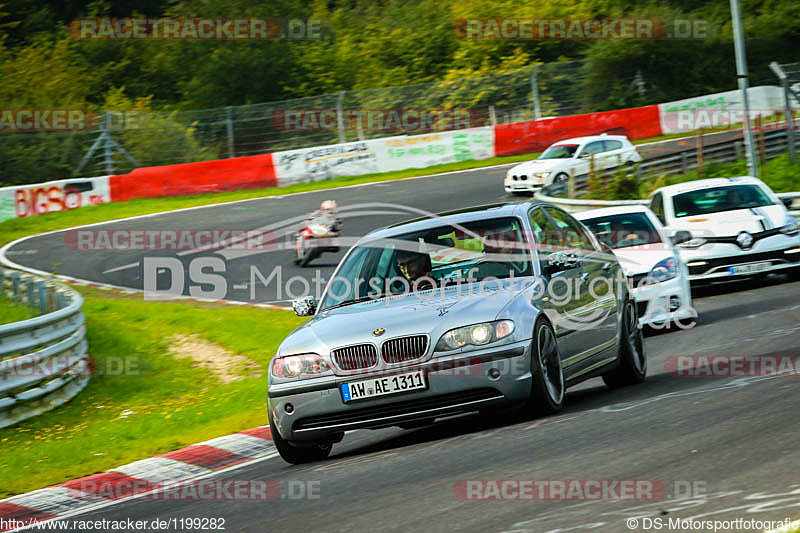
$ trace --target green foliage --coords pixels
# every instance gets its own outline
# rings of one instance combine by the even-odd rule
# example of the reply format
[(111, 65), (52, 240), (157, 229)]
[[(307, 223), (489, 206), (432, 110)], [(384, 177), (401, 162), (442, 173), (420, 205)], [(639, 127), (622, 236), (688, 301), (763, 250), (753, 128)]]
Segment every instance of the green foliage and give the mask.
[[(564, 68), (541, 76), (543, 115), (593, 111), (649, 104), (733, 88), (735, 77), (728, 3), (667, 0), (626, 1), (596, 0), (549, 0), (545, 3), (521, 4), (516, 0), (372, 0), (325, 1), (277, 0), (261, 4), (245, 0), (181, 0), (134, 0), (124, 3), (96, 0), (55, 3), (42, 0), (3, 0), (0, 11), (0, 108), (88, 109), (99, 111), (113, 102), (121, 113), (135, 110), (172, 111), (216, 108), (380, 87), (391, 87), (436, 82), (428, 103), (448, 109), (492, 105), (501, 113), (506, 101), (521, 102), (520, 88), (507, 87), (500, 72), (524, 72), (537, 63), (585, 61), (580, 73)], [(68, 34), (68, 22), (81, 17), (262, 18), (316, 19), (327, 29), (322, 39), (292, 40), (79, 40)], [(462, 39), (454, 29), (460, 19), (558, 19), (644, 18), (664, 21), (668, 29), (675, 20), (698, 22), (707, 35), (691, 39), (511, 40)], [(752, 84), (776, 82), (768, 67), (769, 61), (792, 62), (800, 42), (800, 3), (795, 0), (745, 0), (742, 6)], [(50, 134), (47, 140), (17, 135), (0, 138), (0, 183), (16, 183), (68, 177), (93, 139)], [(173, 152), (186, 148), (184, 160), (215, 157), (227, 150), (220, 146), (201, 148), (197, 143), (203, 133), (168, 117)], [(133, 151), (147, 150), (151, 155), (138, 157), (161, 164), (165, 150), (163, 135), (149, 139), (141, 132), (124, 132), (123, 139)], [(374, 108), (387, 103), (365, 100), (348, 104)], [(424, 97), (416, 94), (409, 105), (426, 105)]]
[[(741, 176), (748, 174), (746, 160), (740, 160), (736, 162), (724, 163), (710, 163), (705, 165), (703, 174), (699, 174), (695, 169), (684, 174), (670, 175), (663, 175), (656, 178), (642, 182), (642, 197), (646, 197), (658, 188), (669, 185), (700, 179)], [(792, 192), (800, 190), (800, 162), (792, 163), (788, 154), (783, 154), (769, 161), (761, 167), (761, 178), (774, 192)]]

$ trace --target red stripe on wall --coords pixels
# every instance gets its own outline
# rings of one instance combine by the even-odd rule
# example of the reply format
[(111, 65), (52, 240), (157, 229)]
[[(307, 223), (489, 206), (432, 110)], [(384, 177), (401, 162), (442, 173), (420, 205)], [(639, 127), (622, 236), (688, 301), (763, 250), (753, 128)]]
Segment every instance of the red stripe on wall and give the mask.
[(633, 140), (652, 137), (661, 135), (658, 105), (626, 109), (522, 122), (495, 126), (495, 156), (505, 156), (542, 151), (555, 142), (570, 138), (604, 133), (624, 135)]
[(257, 188), (277, 187), (277, 180), (272, 161), (272, 153), (253, 156), (164, 166), (137, 168), (128, 174), (110, 176), (109, 181), (112, 202), (124, 201), (136, 198), (145, 198), (199, 194)]

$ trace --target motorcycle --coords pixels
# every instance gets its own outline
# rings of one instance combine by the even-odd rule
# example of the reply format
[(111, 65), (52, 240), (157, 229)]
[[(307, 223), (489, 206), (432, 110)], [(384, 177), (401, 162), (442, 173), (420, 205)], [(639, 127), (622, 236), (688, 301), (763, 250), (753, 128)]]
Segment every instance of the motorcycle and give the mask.
[(327, 216), (312, 218), (306, 226), (296, 233), (295, 238), (295, 255), (294, 264), (304, 267), (308, 265), (312, 260), (318, 257), (323, 253), (330, 252), (334, 253), (339, 251), (339, 246), (331, 244), (330, 240), (338, 237), (340, 230), (339, 221)]

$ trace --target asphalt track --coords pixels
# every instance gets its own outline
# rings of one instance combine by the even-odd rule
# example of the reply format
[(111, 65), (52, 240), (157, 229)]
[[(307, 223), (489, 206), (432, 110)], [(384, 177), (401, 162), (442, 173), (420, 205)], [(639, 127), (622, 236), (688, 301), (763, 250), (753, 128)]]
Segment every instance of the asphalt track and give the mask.
[[(301, 283), (286, 285), (295, 275), (309, 280), (313, 292), (320, 292), (344, 253), (326, 254), (312, 262), (309, 268), (300, 268), (292, 265), (293, 251), (283, 248), (289, 241), (287, 232), (297, 228), (305, 215), (318, 208), (323, 199), (337, 200), (344, 223), (343, 239), (353, 240), (375, 229), (432, 212), (440, 212), (474, 205), (523, 200), (506, 194), (502, 187), (503, 175), (510, 165), (498, 167), (454, 172), (431, 177), (382, 182), (373, 184), (284, 196), (277, 196), (95, 225), (90, 229), (116, 231), (210, 230), (220, 232), (238, 230), (261, 230), (268, 245), (259, 250), (208, 249), (194, 250), (184, 247), (180, 250), (74, 250), (78, 235), (73, 231), (62, 231), (27, 239), (9, 248), (5, 254), (8, 259), (24, 266), (93, 282), (142, 290), (145, 276), (143, 259), (176, 258), (183, 264), (183, 290), (171, 285), (170, 276), (164, 271), (158, 277), (158, 289), (189, 296), (192, 286), (207, 291), (213, 287), (193, 282), (190, 276), (192, 261), (201, 266), (204, 259), (217, 258), (224, 261), (226, 283), (222, 294), (214, 298), (288, 306), (287, 288), (296, 295), (303, 287)], [(678, 139), (640, 146), (639, 150), (645, 158), (684, 150), (696, 140)], [(739, 130), (706, 135), (706, 145), (742, 136)]]
[[(73, 517), (88, 520), (144, 520), (198, 517), (225, 518), (227, 532), (285, 531), (588, 531), (625, 532), (627, 518), (670, 518), (712, 520), (800, 518), (800, 462), (797, 378), (677, 377), (665, 372), (666, 358), (676, 355), (743, 355), (800, 356), (800, 282), (780, 276), (769, 280), (719, 285), (695, 292), (695, 305), (701, 318), (694, 329), (653, 334), (646, 339), (650, 375), (643, 385), (610, 392), (597, 378), (568, 391), (564, 413), (551, 418), (525, 419), (512, 416), (486, 419), (471, 415), (417, 430), (389, 429), (351, 432), (326, 461), (293, 468), (276, 457), (217, 475), (226, 479), (271, 479), (281, 484), (281, 498), (268, 502), (129, 501)], [(508, 200), (500, 185), (504, 167), (246, 202), (144, 218), (118, 224), (139, 229), (234, 228), (259, 228), (313, 210), (322, 199), (333, 198), (343, 207), (365, 203), (399, 204), (434, 211)], [(461, 481), (489, 479), (574, 479), (655, 480), (665, 485), (667, 496), (656, 501), (466, 501), (458, 498), (453, 487)], [(24, 265), (99, 282), (141, 288), (141, 268), (110, 270), (136, 262), (150, 252), (80, 252), (67, 249), (61, 233), (26, 240), (9, 249), (8, 258)], [(290, 265), (290, 251), (274, 251), (227, 260), (229, 287), (249, 282), (249, 264), (287, 266), (288, 275), (312, 276), (316, 269), (296, 269)], [(369, 214), (370, 207), (345, 220), (345, 234), (353, 236), (414, 215), (392, 207), (395, 214)], [(291, 498), (288, 485), (309, 481), (319, 488), (319, 498)], [(328, 255), (311, 264), (329, 276), (340, 255)], [(256, 301), (277, 300), (271, 288), (258, 287)], [(230, 288), (228, 298), (249, 300), (248, 290)], [(695, 486), (694, 494), (685, 494), (686, 486)], [(186, 263), (193, 253), (180, 257)]]

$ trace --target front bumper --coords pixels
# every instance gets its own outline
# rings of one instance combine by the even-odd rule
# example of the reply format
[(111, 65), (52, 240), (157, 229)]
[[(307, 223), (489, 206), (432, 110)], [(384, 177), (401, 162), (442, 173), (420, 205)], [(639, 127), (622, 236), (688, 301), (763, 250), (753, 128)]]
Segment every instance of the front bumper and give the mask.
[(681, 275), (664, 282), (635, 287), (630, 290), (636, 302), (640, 325), (659, 325), (679, 321), (686, 321), (697, 318), (697, 311), (693, 308), (689, 284), (685, 276)]
[(504, 188), (506, 192), (539, 192), (544, 186), (544, 180), (536, 179), (532, 179), (527, 176), (525, 180), (518, 179), (514, 180), (510, 178), (505, 178), (504, 183)]
[[(724, 243), (707, 244), (697, 249), (680, 249), (680, 255), (689, 268), (689, 281), (719, 280), (749, 276), (791, 268), (800, 267), (800, 236), (789, 236), (780, 234), (772, 236), (756, 242), (752, 249), (744, 251), (734, 244)], [(743, 267), (747, 265), (758, 265), (750, 271), (735, 272), (733, 267)]]
[[(374, 429), (425, 419), (429, 419), (508, 405), (529, 398), (531, 384), (530, 363), (530, 340), (435, 358), (416, 365), (405, 366), (400, 372), (412, 372), (421, 368), (426, 373), (427, 389), (344, 403), (339, 386), (343, 383), (398, 373), (398, 370), (349, 376), (332, 376), (328, 378), (273, 385), (269, 387), (269, 408), (275, 428), (284, 439), (297, 441), (310, 440), (317, 441), (329, 439), (346, 431), (365, 428)], [(499, 377), (490, 377), (490, 369), (499, 370)]]

